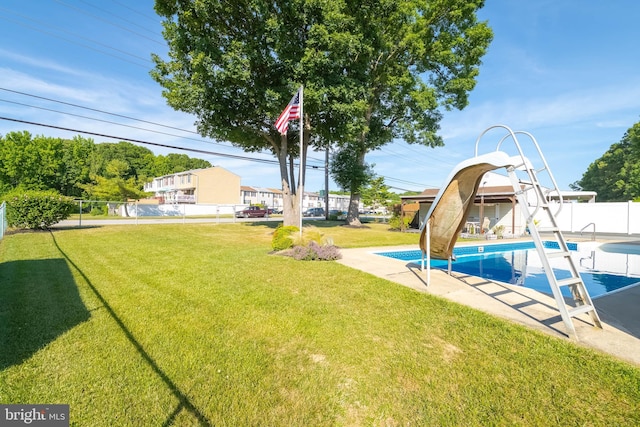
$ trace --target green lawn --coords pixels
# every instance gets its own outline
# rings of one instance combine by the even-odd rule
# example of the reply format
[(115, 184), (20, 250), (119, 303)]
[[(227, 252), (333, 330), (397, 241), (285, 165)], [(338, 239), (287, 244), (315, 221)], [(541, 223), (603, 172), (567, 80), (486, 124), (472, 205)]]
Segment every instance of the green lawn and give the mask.
[[(575, 345), (332, 262), (306, 262), (269, 254), (273, 223), (199, 224), (116, 226), (7, 235), (0, 244), (0, 403), (69, 403), (73, 426), (158, 426), (162, 425), (261, 426), (539, 425), (640, 426), (640, 368)], [(373, 224), (368, 228), (354, 229), (318, 222), (319, 229), (342, 247), (416, 243), (416, 234), (388, 232), (385, 225)]]

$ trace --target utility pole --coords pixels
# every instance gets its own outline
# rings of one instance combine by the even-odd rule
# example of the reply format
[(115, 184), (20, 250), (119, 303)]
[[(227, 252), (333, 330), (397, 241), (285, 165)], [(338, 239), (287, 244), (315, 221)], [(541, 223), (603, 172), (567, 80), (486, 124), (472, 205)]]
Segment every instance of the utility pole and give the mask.
[(329, 183), (329, 148), (326, 149), (325, 158), (325, 219), (328, 220), (329, 218), (329, 187), (328, 189)]

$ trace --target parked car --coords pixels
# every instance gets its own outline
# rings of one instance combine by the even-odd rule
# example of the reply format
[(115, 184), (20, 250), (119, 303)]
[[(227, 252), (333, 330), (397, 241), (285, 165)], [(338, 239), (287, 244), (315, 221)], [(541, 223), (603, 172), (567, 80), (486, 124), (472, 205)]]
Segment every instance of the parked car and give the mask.
[(240, 211), (236, 211), (235, 216), (238, 218), (261, 217), (268, 217), (269, 213), (269, 210), (261, 208), (260, 206), (250, 206)]
[(313, 217), (324, 216), (325, 212), (323, 208), (311, 208), (303, 212), (303, 216), (308, 217)]
[(334, 217), (339, 220), (342, 220), (346, 218), (347, 214), (348, 213), (343, 211), (332, 209), (334, 210), (329, 210), (329, 218)]

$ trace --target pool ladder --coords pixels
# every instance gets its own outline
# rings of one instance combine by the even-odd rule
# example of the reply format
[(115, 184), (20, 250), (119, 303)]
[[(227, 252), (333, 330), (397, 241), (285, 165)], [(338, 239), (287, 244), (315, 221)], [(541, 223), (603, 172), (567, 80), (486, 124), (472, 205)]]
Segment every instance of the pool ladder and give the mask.
[[(595, 327), (602, 328), (602, 324), (592, 300), (578, 271), (574, 258), (572, 257), (565, 239), (557, 223), (556, 216), (562, 208), (563, 201), (561, 193), (537, 142), (533, 136), (527, 132), (519, 131), (515, 132), (505, 126), (499, 125), (488, 129), (484, 133), (495, 127), (505, 127), (509, 134), (503, 138), (498, 145), (498, 149), (507, 138), (511, 137), (522, 160), (522, 164), (508, 167), (507, 171), (520, 207), (526, 219), (526, 223), (534, 242), (562, 318), (569, 335), (573, 339), (578, 340), (572, 318), (588, 313)], [(530, 138), (543, 165), (541, 169), (535, 170), (530, 162), (524, 155), (516, 134), (521, 134)], [(566, 279), (559, 279), (550, 264), (550, 259), (564, 259), (567, 264), (571, 277)], [(560, 250), (550, 250), (544, 244), (540, 235), (540, 231), (549, 232), (553, 234)], [(540, 183), (537, 175), (541, 172), (546, 172), (553, 186), (551, 190), (545, 189)], [(546, 219), (551, 226), (544, 229), (539, 229), (534, 218), (538, 213)], [(568, 305), (561, 291), (562, 287), (568, 287), (573, 297), (573, 306)], [(551, 199), (550, 194), (557, 194), (559, 201), (556, 213), (552, 212)], [(517, 175), (516, 171), (525, 169), (528, 181), (521, 181)], [(532, 207), (526, 195), (530, 190), (534, 193), (536, 201)], [(482, 134), (476, 143), (476, 155), (480, 138)]]

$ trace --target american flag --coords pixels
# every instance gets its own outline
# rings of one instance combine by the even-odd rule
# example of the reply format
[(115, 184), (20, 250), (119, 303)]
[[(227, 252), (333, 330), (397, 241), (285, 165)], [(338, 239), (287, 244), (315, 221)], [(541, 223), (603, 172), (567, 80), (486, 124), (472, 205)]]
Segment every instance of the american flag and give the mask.
[(302, 88), (300, 88), (293, 97), (289, 103), (283, 111), (275, 123), (275, 126), (281, 135), (286, 135), (288, 128), (290, 120), (299, 119), (300, 117), (300, 101)]

